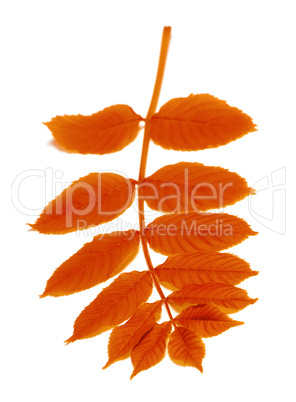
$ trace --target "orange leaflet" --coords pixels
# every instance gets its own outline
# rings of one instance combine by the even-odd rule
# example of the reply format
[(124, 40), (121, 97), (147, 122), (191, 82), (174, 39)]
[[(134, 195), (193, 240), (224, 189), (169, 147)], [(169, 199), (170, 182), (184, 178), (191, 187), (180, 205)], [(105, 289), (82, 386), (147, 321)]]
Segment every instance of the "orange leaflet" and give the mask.
[(244, 260), (232, 254), (215, 252), (211, 253), (200, 252), (196, 252), (191, 254), (182, 254), (169, 256), (165, 262), (155, 268), (155, 272), (160, 280), (171, 284), (180, 289), (187, 284), (199, 284), (211, 282), (217, 282), (231, 285), (235, 285), (250, 277), (258, 274), (258, 271), (252, 271), (249, 264)]
[(223, 312), (216, 305), (211, 304), (209, 305), (205, 305), (191, 306), (184, 310), (175, 318), (175, 322), (180, 325), (196, 332), (201, 337), (210, 337), (218, 335), (222, 333), (232, 327), (238, 326), (243, 324), (243, 322), (233, 320)]
[(140, 272), (136, 271), (122, 274), (117, 278), (94, 299), (81, 313), (77, 318), (74, 324), (74, 330), (73, 335), (65, 342), (69, 343), (80, 339), (89, 338), (97, 335), (103, 331), (118, 325), (130, 317), (136, 310), (139, 305), (147, 300), (151, 294), (152, 290), (152, 283), (151, 274), (147, 271)]
[(45, 234), (62, 234), (84, 229), (111, 221), (120, 215), (132, 204), (135, 194), (135, 187), (136, 181), (113, 173), (92, 173), (74, 182), (52, 201), (45, 208), (35, 224), (30, 225), (33, 229)]
[(242, 199), (254, 191), (247, 184), (245, 180), (236, 173), (234, 173), (220, 167), (205, 166), (199, 163), (180, 162), (174, 165), (169, 165), (160, 169), (150, 176), (144, 179), (139, 185), (139, 195), (144, 198), (150, 208), (163, 212), (171, 212), (175, 213), (184, 212), (193, 212), (204, 211), (209, 209), (220, 208), (233, 204)]
[(244, 220), (232, 215), (221, 213), (208, 213), (204, 214), (192, 213), (187, 214), (171, 214), (158, 217), (145, 228), (145, 235), (151, 248), (155, 251), (166, 255), (184, 253), (192, 253), (196, 251), (202, 251), (206, 252), (219, 251), (233, 246), (244, 240), (248, 237), (256, 234)]
[(203, 372), (202, 361), (205, 355), (205, 348), (204, 344), (202, 340), (194, 331), (181, 327), (177, 327), (171, 335), (168, 345), (168, 352), (171, 359), (174, 363), (185, 366), (190, 366), (194, 367)]
[(145, 334), (145, 333), (149, 331), (155, 323), (156, 318), (156, 314), (160, 314), (161, 310), (162, 301), (158, 301), (154, 303), (146, 303), (140, 306), (126, 323), (113, 329), (109, 339), (108, 350), (109, 359), (104, 368), (106, 368), (116, 361), (125, 357), (138, 343)]
[(159, 363), (163, 359), (165, 355), (166, 345), (166, 341), (171, 331), (171, 322), (165, 322), (161, 324), (155, 324), (152, 329), (148, 332), (134, 348), (131, 354), (131, 358), (133, 365), (134, 369), (132, 374), (130, 378), (131, 379), (141, 371), (146, 370)]
[(253, 304), (259, 299), (254, 299), (250, 298), (245, 290), (229, 285), (217, 283), (207, 283), (201, 285), (189, 284), (179, 291), (175, 291), (168, 296), (168, 301), (181, 306), (187, 302), (194, 304), (204, 304), (212, 302), (219, 306), (223, 307), (232, 311), (238, 311), (251, 304)]
[(58, 296), (67, 295), (87, 289), (97, 285), (103, 282), (122, 271), (133, 259), (136, 255), (139, 249), (139, 232), (132, 230), (122, 232), (115, 232), (108, 234), (101, 234), (94, 237), (92, 242), (86, 244), (76, 253), (66, 261), (56, 270), (48, 281), (46, 288), (41, 297), (49, 296)]
[(58, 116), (54, 118), (49, 122), (44, 124), (51, 130), (52, 134), (59, 145), (63, 147), (65, 151), (78, 152), (84, 154), (105, 154), (115, 152), (121, 150), (135, 139), (138, 133), (140, 121), (144, 119), (134, 112), (131, 107), (124, 105), (115, 105), (106, 108), (96, 113), (89, 116), (78, 115), (66, 116)]
[(153, 115), (150, 122), (150, 135), (152, 140), (163, 148), (168, 149), (187, 151), (198, 150), (217, 147), (228, 143), (239, 138), (248, 133), (256, 130), (255, 126), (250, 117), (237, 108), (229, 106), (226, 102), (208, 94), (200, 94), (196, 95), (191, 95), (186, 98), (180, 98), (172, 99), (160, 108), (159, 112)]
[[(45, 125), (51, 130), (57, 144), (68, 152), (103, 154), (119, 151), (136, 138), (141, 120), (145, 123), (138, 182), (113, 173), (92, 173), (76, 181), (51, 202), (46, 207), (32, 228), (44, 234), (63, 234), (106, 223), (118, 217), (132, 204), (137, 189), (139, 231), (131, 230), (97, 236), (61, 265), (48, 281), (42, 297), (66, 295), (92, 287), (120, 273), (132, 260), (138, 251), (140, 238), (148, 271), (122, 273), (90, 303), (76, 319), (73, 334), (66, 342), (93, 337), (106, 330), (114, 328), (109, 339), (107, 367), (117, 360), (125, 358), (130, 352), (134, 370), (130, 378), (156, 364), (163, 358), (172, 325), (175, 329), (170, 339), (168, 348), (171, 359), (176, 363), (196, 367), (201, 371), (205, 348), (200, 336), (213, 336), (242, 323), (230, 319), (225, 313), (235, 312), (258, 300), (249, 298), (245, 290), (232, 286), (258, 273), (251, 270), (248, 263), (234, 255), (217, 252), (233, 246), (256, 234), (243, 219), (224, 213), (201, 213), (207, 210), (231, 205), (254, 192), (242, 177), (221, 167), (205, 166), (200, 163), (181, 162), (161, 168), (149, 177), (145, 177), (150, 139), (164, 148), (189, 151), (224, 145), (256, 129), (252, 119), (240, 110), (209, 94), (192, 95), (170, 100), (156, 114), (172, 28), (164, 26), (158, 69), (151, 101), (145, 120), (126, 105), (114, 105), (90, 116), (57, 116)], [(145, 200), (150, 208), (170, 214), (158, 217), (145, 228)], [(148, 245), (155, 251), (169, 256), (164, 263), (154, 268)], [(165, 296), (160, 281), (181, 289)], [(170, 321), (156, 325), (163, 305)], [(155, 303), (146, 303), (152, 292), (153, 284), (159, 296)], [(176, 317), (170, 305), (183, 312)], [(191, 304), (199, 305), (187, 308)]]

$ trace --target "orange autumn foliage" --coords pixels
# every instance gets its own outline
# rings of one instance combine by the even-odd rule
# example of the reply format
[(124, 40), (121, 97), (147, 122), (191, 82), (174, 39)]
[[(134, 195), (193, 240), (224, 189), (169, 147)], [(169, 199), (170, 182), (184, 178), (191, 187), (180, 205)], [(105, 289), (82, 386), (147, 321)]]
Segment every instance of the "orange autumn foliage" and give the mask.
[(114, 105), (94, 114), (90, 116), (84, 116), (80, 115), (74, 116), (58, 116), (54, 118), (49, 122), (45, 124), (51, 131), (57, 143), (67, 151), (72, 152), (78, 152), (84, 154), (92, 153), (93, 154), (104, 154), (119, 151), (135, 139), (138, 133), (139, 123), (143, 118), (135, 113), (128, 105)]
[(136, 311), (137, 307), (147, 300), (151, 294), (152, 290), (152, 281), (151, 274), (147, 271), (140, 272), (133, 271), (128, 273), (124, 273), (114, 280), (113, 283), (101, 291), (97, 297), (85, 308), (77, 318), (74, 324), (74, 334), (65, 342), (69, 343), (81, 339), (92, 337), (105, 330), (118, 325), (130, 317)]
[(196, 251), (203, 251), (208, 252), (224, 250), (237, 244), (249, 237), (256, 234), (244, 220), (232, 215), (221, 213), (204, 214), (192, 213), (186, 214), (168, 214), (157, 218), (145, 228), (145, 235), (150, 247), (155, 251), (167, 255), (182, 253), (192, 253)]
[(185, 366), (190, 366), (194, 367), (203, 372), (202, 361), (205, 355), (205, 346), (202, 340), (199, 335), (195, 332), (189, 329), (182, 327), (176, 327), (170, 338), (168, 345), (168, 352), (171, 359), (177, 364)]
[(33, 229), (45, 234), (63, 234), (78, 230), (82, 230), (87, 228), (111, 221), (123, 213), (132, 204), (135, 194), (135, 187), (136, 181), (127, 179), (120, 175), (113, 173), (92, 173), (74, 182), (52, 201), (47, 205), (34, 225), (30, 225)]
[(132, 230), (124, 232), (114, 232), (110, 234), (100, 235), (95, 236), (92, 242), (85, 244), (82, 248), (59, 267), (55, 271), (51, 277), (47, 282), (46, 288), (41, 297), (67, 295), (87, 289), (97, 285), (107, 280), (120, 272), (133, 260), (139, 249), (139, 232)]
[(257, 130), (250, 117), (237, 108), (229, 106), (226, 102), (219, 99), (209, 94), (204, 94), (194, 95), (192, 94), (186, 98), (180, 98), (172, 99), (160, 108), (159, 112), (153, 115), (151, 119), (150, 134), (153, 141), (164, 148), (185, 151), (200, 150), (208, 148), (214, 148), (228, 143), (239, 138), (248, 133)]
[(161, 324), (155, 324), (150, 331), (147, 332), (140, 341), (133, 349), (131, 354), (131, 358), (134, 368), (134, 370), (131, 376), (131, 379), (137, 374), (141, 371), (146, 370), (158, 363), (164, 358), (166, 349), (166, 342), (168, 338), (171, 331), (171, 322), (165, 322)]
[(210, 303), (208, 304), (203, 304), (189, 307), (181, 312), (175, 319), (176, 323), (186, 328), (194, 331), (199, 334), (200, 337), (210, 337), (218, 335), (232, 327), (244, 324), (242, 322), (234, 320), (228, 316), (215, 305)]
[(209, 209), (221, 208), (233, 204), (249, 195), (253, 190), (249, 188), (245, 180), (235, 173), (229, 171), (220, 167), (205, 166), (200, 163), (181, 162), (174, 165), (169, 165), (162, 168), (142, 181), (140, 189), (140, 193), (147, 203), (150, 208), (163, 212), (192, 212), (205, 211)]
[(201, 284), (211, 282), (225, 283), (231, 285), (236, 285), (249, 277), (257, 275), (259, 273), (251, 270), (249, 264), (244, 260), (234, 255), (227, 253), (222, 253), (214, 252), (210, 253), (200, 252), (194, 252), (196, 253), (180, 254), (169, 256), (164, 263), (154, 268), (160, 281), (168, 283), (180, 289), (187, 284)]
[(109, 359), (104, 368), (107, 367), (117, 360), (124, 357), (127, 353), (131, 352), (136, 345), (140, 342), (142, 338), (153, 326), (156, 320), (156, 314), (160, 314), (161, 310), (162, 301), (158, 301), (154, 303), (146, 303), (140, 306), (128, 321), (124, 324), (113, 329), (110, 336), (108, 350)]
[[(245, 220), (227, 213), (206, 211), (231, 205), (254, 193), (245, 180), (236, 173), (217, 166), (206, 166), (197, 162), (182, 162), (165, 166), (146, 178), (145, 172), (150, 140), (166, 149), (191, 151), (224, 145), (256, 130), (251, 118), (240, 110), (209, 94), (197, 94), (170, 100), (156, 112), (170, 37), (170, 27), (164, 27), (158, 71), (154, 91), (146, 119), (137, 114), (128, 105), (113, 105), (89, 116), (57, 116), (45, 125), (51, 130), (56, 142), (64, 151), (97, 154), (105, 154), (121, 150), (136, 138), (141, 120), (145, 123), (143, 145), (138, 180), (126, 178), (118, 174), (94, 172), (74, 182), (47, 205), (35, 223), (30, 225), (32, 229), (44, 234), (64, 234), (97, 226), (115, 219), (131, 206), (137, 193), (139, 230), (116, 231), (111, 233), (100, 233), (57, 268), (49, 279), (41, 297), (68, 295), (91, 288), (115, 277), (75, 319), (73, 334), (64, 342), (69, 343), (97, 336), (104, 331), (111, 330), (108, 347), (108, 359), (104, 368), (130, 356), (134, 368), (131, 378), (157, 364), (164, 358), (166, 351), (173, 363), (193, 367), (203, 372), (202, 363), (205, 353), (205, 346), (202, 339), (218, 335), (243, 323), (230, 318), (228, 314), (237, 312), (254, 303), (257, 299), (249, 297), (246, 290), (236, 287), (242, 281), (259, 273), (252, 270), (247, 262), (233, 254), (222, 252), (256, 234)], [(138, 252), (140, 240), (147, 267), (138, 264), (135, 271), (121, 272), (132, 263)], [(145, 203), (153, 210), (165, 213), (146, 225), (145, 220)], [(156, 252), (168, 256), (163, 263), (155, 267), (150, 256), (150, 248)], [(154, 288), (158, 296), (156, 301), (149, 300)], [(166, 297), (162, 289), (164, 283), (171, 291)], [(162, 309), (166, 310), (167, 318), (160, 323)]]

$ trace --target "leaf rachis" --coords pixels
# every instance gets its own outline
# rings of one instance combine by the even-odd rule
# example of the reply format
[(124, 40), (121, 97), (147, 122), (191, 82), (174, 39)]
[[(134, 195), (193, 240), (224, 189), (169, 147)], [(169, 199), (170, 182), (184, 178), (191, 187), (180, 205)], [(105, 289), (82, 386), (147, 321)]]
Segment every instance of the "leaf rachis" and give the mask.
[[(136, 114), (130, 106), (121, 104), (108, 107), (90, 116), (58, 116), (45, 124), (51, 131), (58, 145), (66, 152), (105, 154), (119, 151), (132, 142), (137, 136), (141, 122), (145, 122), (138, 181), (111, 173), (91, 173), (74, 182), (46, 206), (36, 222), (30, 225), (32, 229), (44, 234), (64, 234), (111, 222), (131, 206), (137, 191), (139, 230), (117, 231), (96, 236), (56, 269), (48, 280), (41, 298), (48, 296), (60, 297), (86, 290), (115, 277), (79, 315), (75, 321), (73, 334), (64, 342), (69, 343), (99, 335), (103, 331), (112, 329), (108, 345), (108, 360), (104, 368), (130, 355), (134, 368), (131, 378), (161, 361), (167, 351), (173, 362), (203, 371), (202, 363), (205, 353), (205, 346), (202, 339), (218, 335), (244, 322), (232, 320), (227, 314), (241, 310), (257, 301), (236, 285), (248, 278), (257, 275), (244, 260), (230, 253), (220, 252), (239, 243), (256, 234), (244, 219), (226, 213), (206, 211), (231, 205), (254, 193), (244, 178), (219, 166), (206, 166), (197, 162), (181, 162), (163, 167), (146, 178), (146, 168), (150, 140), (165, 149), (193, 151), (222, 146), (257, 129), (252, 119), (240, 110), (209, 94), (201, 94), (172, 99), (156, 111), (164, 73), (171, 32), (171, 27), (164, 27), (155, 84), (146, 119)], [(135, 258), (141, 243), (147, 268), (121, 273)], [(166, 262), (154, 268), (148, 248), (167, 256)], [(146, 226), (145, 221), (145, 201), (150, 209), (164, 213)], [(158, 324), (163, 306), (165, 306), (169, 320)], [(153, 303), (148, 302), (154, 286), (160, 299)], [(166, 298), (161, 286), (166, 286), (171, 292)], [(172, 307), (178, 314), (174, 318)]]
[[(144, 180), (145, 176), (147, 161), (150, 139), (149, 124), (149, 120), (156, 110), (161, 88), (165, 67), (171, 32), (171, 27), (164, 27), (159, 60), (158, 69), (154, 88), (149, 108), (147, 113), (144, 134), (141, 157), (139, 175), (138, 181), (141, 182)], [(138, 199), (139, 223), (141, 240), (144, 256), (148, 267), (152, 275), (155, 286), (161, 298), (164, 302), (169, 317), (174, 326), (174, 320), (168, 304), (160, 285), (151, 260), (148, 247), (148, 243), (145, 234), (145, 226), (144, 199), (140, 195)]]

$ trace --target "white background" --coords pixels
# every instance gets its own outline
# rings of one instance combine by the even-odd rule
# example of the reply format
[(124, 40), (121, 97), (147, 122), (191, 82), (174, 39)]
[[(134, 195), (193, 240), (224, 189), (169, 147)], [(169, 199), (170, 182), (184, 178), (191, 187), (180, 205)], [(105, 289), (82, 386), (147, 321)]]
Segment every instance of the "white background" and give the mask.
[[(126, 1), (11, 1), (2, 2), (0, 13), (1, 45), (1, 159), (2, 185), (1, 208), (2, 238), (0, 295), (1, 299), (1, 394), (3, 401), (94, 401), (127, 399), (131, 401), (171, 400), (228, 401), (295, 400), (294, 372), (295, 360), (295, 245), (294, 225), (295, 129), (295, 14), (293, 1)], [(247, 220), (258, 235), (229, 250), (250, 262), (253, 269), (261, 273), (240, 285), (260, 301), (232, 317), (246, 323), (206, 342), (207, 353), (203, 363), (204, 373), (175, 365), (167, 357), (157, 366), (129, 380), (132, 369), (130, 360), (118, 362), (106, 370), (100, 370), (107, 360), (108, 333), (66, 346), (62, 343), (72, 334), (72, 324), (79, 313), (106, 284), (69, 297), (39, 299), (47, 280), (55, 268), (92, 238), (90, 233), (69, 234), (64, 236), (43, 235), (30, 231), (26, 223), (33, 223), (45, 205), (71, 181), (97, 170), (116, 170), (137, 179), (141, 148), (142, 132), (134, 143), (119, 153), (104, 156), (66, 154), (51, 145), (51, 133), (42, 123), (57, 115), (70, 114), (90, 114), (116, 103), (126, 103), (144, 117), (149, 105), (156, 72), (162, 29), (166, 25), (172, 26), (172, 36), (159, 106), (174, 97), (207, 92), (227, 101), (252, 116), (259, 130), (221, 148), (189, 153), (166, 151), (152, 144), (147, 169), (148, 174), (167, 164), (183, 161), (197, 161), (210, 165), (221, 166), (237, 172), (259, 190), (250, 206), (247, 199), (225, 210)], [(137, 225), (136, 211), (132, 208), (121, 217), (121, 221)], [(140, 254), (129, 269), (146, 269)], [(151, 253), (156, 264), (164, 259)]]

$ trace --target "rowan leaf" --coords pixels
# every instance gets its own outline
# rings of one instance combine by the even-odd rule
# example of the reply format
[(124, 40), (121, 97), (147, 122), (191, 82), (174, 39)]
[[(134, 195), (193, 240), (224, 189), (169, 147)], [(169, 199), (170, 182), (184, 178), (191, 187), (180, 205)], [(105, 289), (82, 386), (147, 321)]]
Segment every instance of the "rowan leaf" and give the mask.
[(92, 173), (74, 182), (68, 187), (63, 192), (47, 205), (34, 225), (30, 225), (33, 229), (45, 234), (63, 234), (87, 228), (111, 221), (120, 215), (132, 204), (135, 194), (135, 187), (136, 181), (114, 173)]
[(112, 282), (109, 286), (102, 290), (99, 294), (80, 314), (77, 318), (74, 324), (74, 330), (73, 334), (69, 339), (64, 342), (68, 343), (73, 342), (79, 339), (89, 338), (95, 336), (104, 331), (118, 325), (130, 317), (136, 311), (137, 307), (147, 300), (151, 294), (152, 290), (152, 281), (150, 271), (137, 272), (139, 271), (133, 271), (131, 272), (122, 274)]
[(197, 332), (200, 337), (210, 337), (218, 335), (231, 328), (243, 324), (243, 322), (238, 321), (234, 320), (222, 311), (216, 305), (211, 304), (209, 305), (205, 305), (191, 306), (184, 310), (177, 316), (175, 318), (175, 322), (179, 325), (181, 325), (186, 328)]
[(166, 282), (173, 285), (179, 289), (183, 288), (186, 284), (201, 284), (211, 282), (226, 283), (224, 284), (235, 285), (250, 277), (258, 274), (258, 271), (252, 271), (249, 264), (244, 260), (232, 254), (214, 252), (210, 253), (202, 252), (197, 252), (190, 254), (182, 254), (169, 256), (165, 262), (154, 269), (160, 281)]
[(107, 280), (122, 271), (132, 260), (138, 252), (139, 248), (139, 232), (132, 230), (121, 232), (115, 232), (108, 234), (100, 234), (94, 237), (92, 242), (87, 243), (76, 253), (62, 264), (53, 274), (47, 282), (46, 288), (41, 297), (49, 296), (58, 296), (67, 295), (87, 289), (97, 285)]
[(180, 327), (176, 327), (170, 337), (168, 345), (168, 352), (171, 359), (174, 363), (184, 366), (191, 366), (197, 368), (201, 372), (203, 372), (202, 361), (205, 355), (205, 346), (201, 338), (193, 331), (189, 329)]
[(185, 253), (192, 253), (196, 251), (211, 252), (226, 249), (240, 243), (248, 237), (256, 234), (244, 220), (232, 215), (224, 213), (189, 213), (187, 214), (171, 214), (158, 217), (145, 228), (145, 234), (150, 246), (155, 251), (167, 255)]
[(134, 377), (140, 372), (146, 370), (159, 363), (165, 356), (166, 344), (167, 339), (171, 331), (171, 322), (165, 322), (161, 324), (155, 324), (150, 331), (145, 334), (145, 335), (140, 341), (133, 349), (131, 353), (131, 358), (133, 365), (134, 369), (130, 379)]
[(163, 167), (150, 176), (144, 179), (139, 186), (139, 190), (141, 197), (145, 199), (150, 208), (162, 212), (172, 212), (172, 213), (205, 211), (211, 209), (224, 207), (233, 204), (254, 192), (247, 184), (245, 180), (236, 173), (227, 170), (219, 167), (206, 166), (200, 163), (181, 162), (176, 164)]
[(185, 98), (176, 98), (169, 101), (160, 108), (159, 112), (153, 115), (150, 122), (150, 135), (155, 144), (167, 149), (187, 151), (200, 150), (208, 148), (214, 148), (226, 144), (239, 138), (248, 133), (257, 130), (251, 118), (236, 107), (229, 106), (226, 102), (208, 94), (200, 94), (194, 95), (192, 94)]
[(253, 304), (259, 299), (254, 299), (250, 298), (245, 290), (229, 285), (218, 283), (208, 283), (200, 285), (192, 284), (185, 285), (181, 290), (172, 293), (168, 296), (167, 300), (181, 306), (188, 302), (192, 304), (207, 304), (212, 302), (219, 306), (232, 311), (238, 311), (251, 304)]
[(108, 107), (98, 112), (88, 116), (78, 115), (55, 116), (50, 122), (44, 123), (50, 130), (57, 143), (66, 151), (82, 153), (83, 154), (107, 154), (121, 150), (135, 139), (138, 133), (140, 121), (144, 120), (142, 117), (135, 113), (131, 107), (119, 104)]
[(146, 303), (140, 306), (126, 323), (113, 329), (109, 339), (108, 350), (109, 360), (103, 368), (106, 368), (116, 361), (125, 357), (137, 344), (145, 334), (152, 328), (155, 323), (156, 318), (156, 314), (160, 313), (161, 309), (162, 301), (157, 301), (154, 303)]

